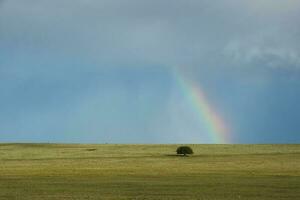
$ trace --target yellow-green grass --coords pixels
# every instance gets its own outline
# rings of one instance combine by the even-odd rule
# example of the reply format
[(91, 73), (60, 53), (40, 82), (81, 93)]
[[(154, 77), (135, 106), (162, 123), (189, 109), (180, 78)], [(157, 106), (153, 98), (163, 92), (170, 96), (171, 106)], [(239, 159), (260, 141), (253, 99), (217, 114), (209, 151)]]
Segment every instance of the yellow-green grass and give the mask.
[(67, 145), (61, 144), (0, 144), (0, 199), (27, 199), (31, 200), (56, 199), (182, 199), (206, 199), (210, 200), (223, 199), (231, 200), (236, 199), (300, 199), (300, 145), (190, 145), (193, 149), (195, 154), (189, 157), (175, 156), (176, 148), (180, 145), (114, 145), (110, 144), (96, 145), (71, 144)]

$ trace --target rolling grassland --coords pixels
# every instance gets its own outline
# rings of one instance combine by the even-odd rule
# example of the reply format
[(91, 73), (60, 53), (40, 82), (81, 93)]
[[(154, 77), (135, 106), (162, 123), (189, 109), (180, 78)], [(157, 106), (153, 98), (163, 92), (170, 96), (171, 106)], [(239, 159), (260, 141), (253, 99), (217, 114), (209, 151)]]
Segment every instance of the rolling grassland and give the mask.
[(33, 200), (64, 199), (68, 200), (95, 199), (204, 199), (212, 200), (255, 199), (271, 200), (278, 199), (300, 199), (300, 145), (188, 145), (193, 148), (195, 154), (189, 157), (175, 156), (176, 148), (180, 145), (122, 145), (104, 144), (100, 145), (66, 144), (0, 144), (0, 199), (27, 200)]

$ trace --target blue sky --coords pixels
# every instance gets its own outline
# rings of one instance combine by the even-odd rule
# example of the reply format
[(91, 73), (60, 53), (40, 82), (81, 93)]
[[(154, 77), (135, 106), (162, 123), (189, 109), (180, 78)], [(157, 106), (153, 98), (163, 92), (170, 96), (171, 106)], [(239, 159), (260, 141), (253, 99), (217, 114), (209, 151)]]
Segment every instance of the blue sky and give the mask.
[(183, 95), (174, 76), (174, 70), (179, 69), (186, 74), (187, 78), (201, 86), (213, 108), (223, 117), (224, 122), (230, 127), (231, 143), (300, 143), (300, 25), (300, 2), (296, 0), (279, 1), (275, 0), (221, 0), (216, 2), (207, 0), (166, 1), (162, 0), (147, 1), (135, 0), (26, 0), (0, 0), (0, 142), (74, 142), (97, 143), (213, 143), (207, 131), (206, 124), (194, 114), (193, 108)]

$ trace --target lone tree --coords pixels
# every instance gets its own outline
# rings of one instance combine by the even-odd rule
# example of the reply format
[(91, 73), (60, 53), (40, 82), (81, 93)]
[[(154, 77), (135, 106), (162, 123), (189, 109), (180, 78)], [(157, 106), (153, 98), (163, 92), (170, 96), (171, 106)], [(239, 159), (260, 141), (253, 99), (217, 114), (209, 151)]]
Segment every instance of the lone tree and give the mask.
[(185, 156), (189, 154), (193, 154), (193, 152), (192, 148), (191, 148), (188, 146), (182, 146), (178, 147), (176, 151), (178, 155), (181, 155)]

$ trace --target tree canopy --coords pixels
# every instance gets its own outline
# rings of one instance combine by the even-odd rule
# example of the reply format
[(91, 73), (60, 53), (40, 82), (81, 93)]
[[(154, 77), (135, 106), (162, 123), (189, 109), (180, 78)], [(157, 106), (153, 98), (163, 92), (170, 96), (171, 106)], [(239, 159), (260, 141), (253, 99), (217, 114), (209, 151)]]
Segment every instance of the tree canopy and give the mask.
[(181, 146), (179, 147), (178, 147), (176, 151), (178, 155), (182, 155), (187, 156), (185, 155), (193, 154), (193, 151), (191, 147), (187, 146)]

